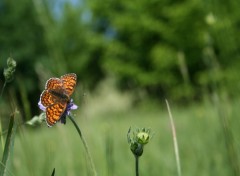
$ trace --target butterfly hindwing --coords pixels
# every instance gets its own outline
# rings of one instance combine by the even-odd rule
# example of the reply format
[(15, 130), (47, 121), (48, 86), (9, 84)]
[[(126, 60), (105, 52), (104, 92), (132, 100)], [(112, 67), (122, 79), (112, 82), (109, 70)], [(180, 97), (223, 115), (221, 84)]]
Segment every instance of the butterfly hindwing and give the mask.
[(46, 121), (48, 126), (50, 127), (54, 125), (57, 121), (59, 121), (66, 108), (67, 104), (68, 103), (63, 103), (59, 102), (61, 103), (56, 103), (47, 107), (46, 110)]

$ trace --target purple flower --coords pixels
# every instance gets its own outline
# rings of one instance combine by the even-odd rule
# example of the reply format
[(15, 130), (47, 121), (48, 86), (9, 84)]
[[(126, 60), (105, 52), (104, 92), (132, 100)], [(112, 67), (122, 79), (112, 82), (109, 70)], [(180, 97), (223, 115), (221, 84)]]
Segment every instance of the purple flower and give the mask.
[(77, 105), (73, 103), (73, 99), (71, 99), (69, 103), (67, 105), (66, 109), (62, 115), (60, 119), (61, 123), (66, 124), (66, 116), (69, 116), (70, 115), (70, 111), (73, 110), (77, 109), (79, 107)]
[(46, 107), (42, 105), (41, 101), (39, 99), (38, 105), (41, 110), (45, 112), (46, 111)]
[[(69, 111), (77, 109), (78, 107), (77, 105), (73, 103), (73, 99), (71, 99), (69, 103), (68, 103), (66, 108), (62, 115), (61, 116), (59, 121), (64, 124), (66, 124), (66, 117), (68, 114), (69, 116), (71, 112)], [(40, 100), (38, 103), (39, 108), (43, 111), (45, 112), (47, 107), (43, 106)]]

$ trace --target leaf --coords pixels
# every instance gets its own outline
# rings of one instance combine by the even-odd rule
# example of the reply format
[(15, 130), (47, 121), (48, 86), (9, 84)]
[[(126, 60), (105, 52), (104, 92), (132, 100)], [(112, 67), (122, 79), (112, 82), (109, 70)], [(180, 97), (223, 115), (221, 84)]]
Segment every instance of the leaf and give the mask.
[(14, 124), (15, 113), (14, 113), (10, 116), (10, 120), (8, 130), (7, 136), (4, 148), (4, 150), (1, 163), (0, 168), (0, 176), (3, 176), (5, 172), (7, 169), (7, 167), (6, 167), (8, 163), (9, 157), (13, 150), (14, 143), (14, 139), (16, 130), (16, 126), (17, 127), (15, 123)]
[(55, 168), (54, 168), (52, 173), (51, 176), (54, 176), (55, 174)]

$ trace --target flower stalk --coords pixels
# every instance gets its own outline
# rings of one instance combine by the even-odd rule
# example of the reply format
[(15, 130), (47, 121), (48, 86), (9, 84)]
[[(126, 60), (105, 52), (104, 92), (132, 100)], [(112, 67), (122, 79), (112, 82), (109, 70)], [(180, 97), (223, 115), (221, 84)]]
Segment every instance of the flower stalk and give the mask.
[(79, 135), (82, 142), (87, 155), (87, 157), (89, 161), (92, 171), (94, 176), (97, 176), (97, 174), (94, 163), (93, 162), (92, 158), (90, 154), (88, 146), (84, 137), (82, 134), (80, 129), (78, 125), (75, 121), (73, 117), (71, 115), (72, 114), (68, 115), (68, 116), (74, 125)]
[(135, 170), (136, 176), (139, 176), (139, 156), (136, 156), (135, 154)]

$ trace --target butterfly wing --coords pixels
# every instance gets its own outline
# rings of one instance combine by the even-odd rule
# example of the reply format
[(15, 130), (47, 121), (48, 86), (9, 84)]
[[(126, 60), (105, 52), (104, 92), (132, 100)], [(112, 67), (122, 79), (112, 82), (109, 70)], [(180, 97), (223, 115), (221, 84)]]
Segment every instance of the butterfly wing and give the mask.
[(51, 89), (52, 90), (57, 89), (61, 89), (62, 87), (62, 81), (58, 78), (51, 78), (46, 82), (45, 89), (47, 90)]
[(61, 103), (56, 103), (47, 107), (46, 110), (46, 121), (48, 126), (51, 127), (60, 119), (66, 108), (67, 104), (68, 103), (63, 103), (59, 102)]
[(45, 107), (49, 106), (55, 103), (55, 98), (51, 93), (50, 94), (48, 90), (44, 90), (41, 95), (40, 98), (41, 104)]
[(62, 81), (60, 79), (56, 78), (51, 78), (46, 82), (45, 89), (42, 93), (40, 97), (41, 103), (44, 107), (47, 107), (59, 101), (58, 98), (59, 100), (59, 98), (55, 96), (50, 92), (53, 90), (58, 90), (58, 92), (62, 92), (60, 91), (63, 90), (62, 85)]
[(69, 96), (74, 92), (77, 80), (77, 75), (74, 73), (71, 73), (61, 76), (62, 86), (65, 90), (66, 94)]

